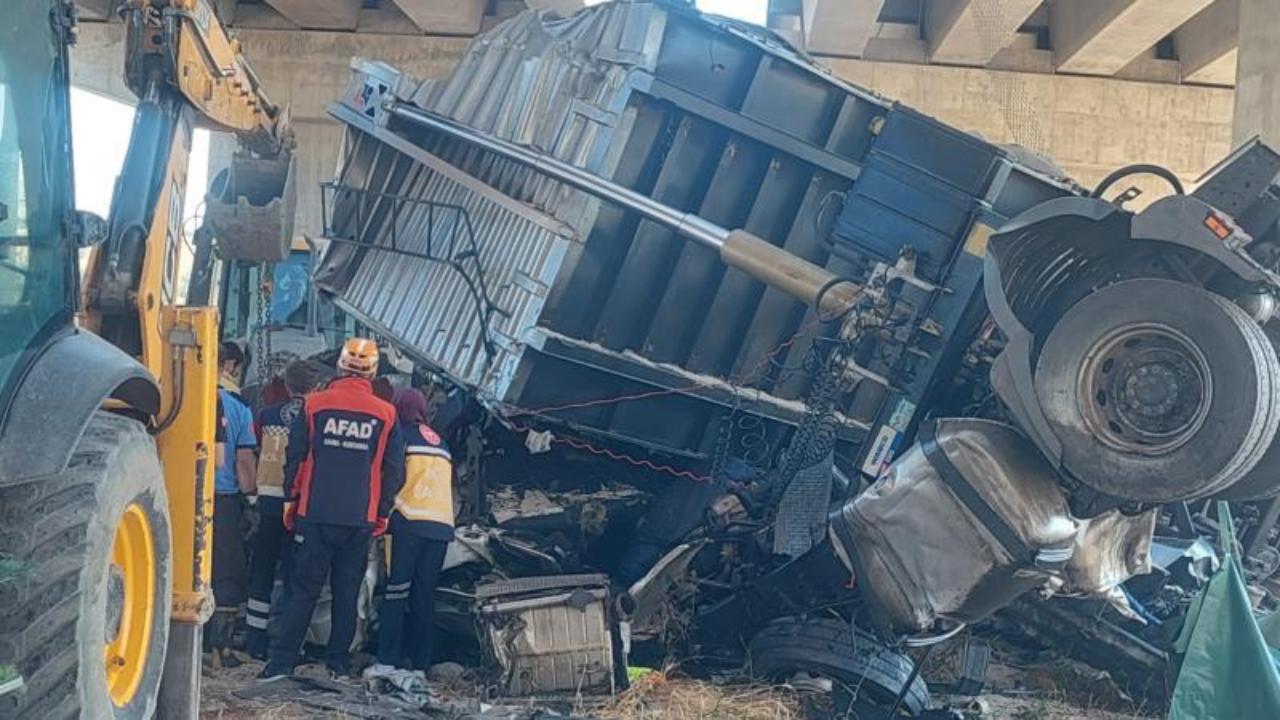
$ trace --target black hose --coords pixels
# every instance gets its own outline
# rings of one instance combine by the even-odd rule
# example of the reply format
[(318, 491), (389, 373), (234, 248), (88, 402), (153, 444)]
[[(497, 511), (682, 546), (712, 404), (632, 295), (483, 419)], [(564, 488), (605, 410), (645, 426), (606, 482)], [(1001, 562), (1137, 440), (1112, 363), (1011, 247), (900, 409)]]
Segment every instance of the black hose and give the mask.
[(814, 310), (821, 322), (828, 323), (841, 319), (850, 313), (854, 309), (855, 305), (851, 305), (850, 307), (831, 316), (822, 315), (822, 307), (826, 294), (841, 284), (851, 284), (857, 286), (862, 286), (859, 282), (850, 278), (837, 276), (833, 278), (824, 284), (816, 293), (813, 303)]
[(1175, 193), (1179, 195), (1185, 195), (1185, 189), (1180, 180), (1175, 174), (1166, 168), (1152, 164), (1134, 164), (1117, 169), (1102, 180), (1089, 197), (1100, 198), (1117, 182), (1129, 176), (1141, 174), (1149, 174), (1157, 176), (1167, 181), (1172, 187)]

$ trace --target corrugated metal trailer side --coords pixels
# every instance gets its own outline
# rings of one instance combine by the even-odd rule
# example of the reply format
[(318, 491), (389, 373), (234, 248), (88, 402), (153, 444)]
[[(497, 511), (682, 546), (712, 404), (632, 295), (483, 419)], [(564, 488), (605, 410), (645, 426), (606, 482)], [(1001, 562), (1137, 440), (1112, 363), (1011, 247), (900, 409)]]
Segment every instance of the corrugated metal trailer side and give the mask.
[[(975, 221), (998, 224), (1000, 217), (1068, 189), (1017, 164), (1004, 151), (845, 84), (758, 29), (646, 2), (603, 5), (558, 22), (525, 13), (476, 40), (461, 66), (447, 79), (419, 82), (378, 64), (362, 64), (333, 114), (350, 128), (339, 176), (328, 192), (326, 233), (345, 242), (439, 253), (455, 227), (465, 225), (463, 259), (448, 262), (343, 245), (331, 252), (322, 284), (350, 311), (515, 417), (535, 417), (670, 453), (704, 458), (723, 445), (725, 418), (760, 418), (750, 442), (775, 446), (804, 414), (813, 339), (829, 331), (803, 304), (723, 265), (712, 250), (685, 242), (663, 227), (570, 190), (526, 167), (404, 122), (384, 110), (397, 103), (420, 107), (500, 138), (536, 148), (723, 227), (740, 227), (838, 274), (864, 278), (908, 247), (920, 249), (921, 326), (945, 287)], [(863, 398), (851, 391), (837, 420), (842, 441), (859, 444), (883, 420), (884, 389)], [(976, 330), (979, 270), (967, 269), (960, 297), (947, 297), (946, 337)], [(913, 406), (958, 357), (934, 349), (924, 379), (909, 371)], [(868, 375), (893, 371), (905, 361), (897, 356), (868, 358)], [(898, 340), (905, 348), (920, 340), (908, 331)]]

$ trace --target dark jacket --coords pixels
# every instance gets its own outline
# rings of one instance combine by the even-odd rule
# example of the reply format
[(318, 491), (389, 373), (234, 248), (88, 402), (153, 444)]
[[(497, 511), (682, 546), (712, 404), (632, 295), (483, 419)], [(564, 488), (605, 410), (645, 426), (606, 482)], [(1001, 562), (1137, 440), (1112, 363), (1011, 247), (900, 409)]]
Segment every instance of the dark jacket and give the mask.
[(333, 381), (327, 389), (308, 395), (290, 430), (285, 473), (285, 495), (297, 501), (296, 514), (298, 518), (325, 524), (348, 526), (372, 526), (377, 520), (387, 518), (404, 480), (404, 450), (393, 406), (373, 395), (370, 382), (361, 378), (345, 377)]

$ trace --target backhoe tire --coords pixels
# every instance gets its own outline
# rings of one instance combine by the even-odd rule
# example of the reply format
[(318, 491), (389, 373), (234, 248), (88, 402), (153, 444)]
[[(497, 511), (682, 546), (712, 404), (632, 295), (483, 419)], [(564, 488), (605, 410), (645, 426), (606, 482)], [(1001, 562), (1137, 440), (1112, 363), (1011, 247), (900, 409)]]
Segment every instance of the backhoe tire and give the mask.
[(1228, 300), (1193, 285), (1160, 279), (1126, 280), (1095, 291), (1068, 310), (1048, 334), (1040, 351), (1033, 379), (1038, 401), (1062, 447), (1062, 466), (1077, 480), (1107, 495), (1131, 501), (1155, 503), (1208, 497), (1228, 488), (1246, 476), (1268, 449), (1280, 422), (1280, 360), (1261, 328), (1245, 311)]
[[(910, 658), (892, 649), (868, 633), (840, 620), (825, 618), (787, 618), (772, 622), (753, 637), (749, 644), (750, 673), (755, 677), (774, 682), (785, 682), (798, 673), (806, 673), (831, 680), (834, 687), (833, 694), (854, 701), (855, 705), (848, 708), (837, 708), (837, 716), (857, 717), (856, 706), (867, 702), (886, 713), (910, 677), (914, 666)], [(917, 675), (905, 695), (899, 712), (913, 717), (927, 710), (931, 694), (924, 680)]]
[(0, 554), (19, 566), (17, 579), (0, 584), (0, 665), (13, 665), (26, 682), (14, 705), (0, 705), (0, 716), (23, 718), (83, 718), (121, 720), (147, 719), (154, 715), (170, 625), (171, 565), (170, 524), (162, 470), (153, 441), (139, 422), (100, 411), (91, 420), (66, 470), (58, 475), (0, 489)]

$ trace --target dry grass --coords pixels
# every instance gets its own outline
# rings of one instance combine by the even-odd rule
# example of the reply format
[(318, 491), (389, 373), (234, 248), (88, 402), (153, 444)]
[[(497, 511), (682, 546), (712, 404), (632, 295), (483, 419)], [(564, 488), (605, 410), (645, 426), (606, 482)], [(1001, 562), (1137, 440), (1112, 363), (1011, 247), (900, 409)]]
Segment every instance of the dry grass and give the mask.
[(604, 720), (647, 720), (660, 718), (664, 720), (789, 720), (803, 717), (799, 702), (794, 693), (781, 688), (755, 685), (720, 686), (683, 678), (671, 678), (667, 674), (655, 671), (637, 680), (612, 703), (595, 710), (593, 715)]
[(255, 687), (255, 676), (262, 666), (257, 662), (250, 662), (239, 668), (213, 670), (206, 667), (202, 679), (200, 720), (305, 720), (309, 718), (323, 717), (336, 719), (350, 717), (340, 713), (322, 714), (300, 703), (281, 698), (246, 699), (235, 696), (235, 692)]

